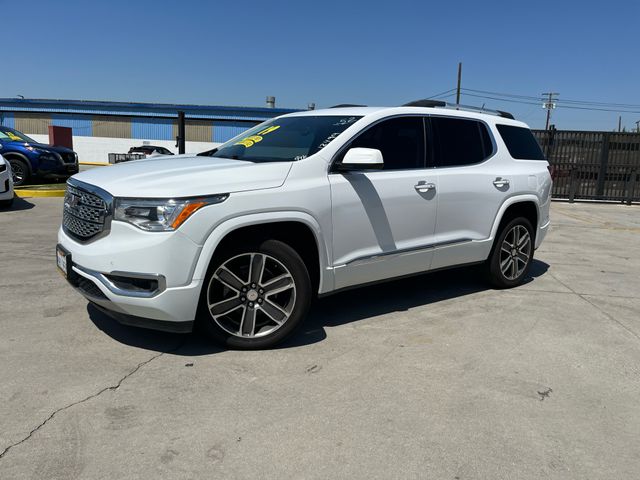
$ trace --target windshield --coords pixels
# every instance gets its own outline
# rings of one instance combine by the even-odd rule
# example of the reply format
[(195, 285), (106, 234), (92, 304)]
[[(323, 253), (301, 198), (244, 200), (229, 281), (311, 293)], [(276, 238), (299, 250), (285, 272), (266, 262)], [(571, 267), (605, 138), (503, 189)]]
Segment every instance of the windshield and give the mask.
[(0, 127), (0, 140), (7, 141), (12, 141), (32, 143), (37, 143), (36, 141), (27, 136), (22, 133), (10, 128), (6, 127)]
[(361, 117), (357, 116), (304, 116), (285, 117), (271, 120), (245, 132), (224, 144), (214, 151), (210, 156), (257, 162), (295, 161), (301, 160), (318, 152)]

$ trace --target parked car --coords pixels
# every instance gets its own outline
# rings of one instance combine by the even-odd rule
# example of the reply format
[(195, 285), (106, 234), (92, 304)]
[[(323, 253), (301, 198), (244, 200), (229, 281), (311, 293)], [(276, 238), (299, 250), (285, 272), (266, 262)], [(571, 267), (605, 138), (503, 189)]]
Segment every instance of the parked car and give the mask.
[(174, 155), (170, 150), (164, 147), (158, 146), (146, 145), (136, 147), (131, 147), (128, 153), (131, 154), (143, 154), (148, 156), (157, 155)]
[(77, 154), (72, 150), (64, 147), (47, 145), (39, 143), (17, 130), (0, 125), (0, 152), (11, 164), (14, 186), (24, 185), (34, 178), (65, 180), (79, 171)]
[(14, 196), (12, 175), (11, 174), (11, 166), (9, 162), (4, 159), (2, 155), (0, 155), (0, 208), (8, 208), (12, 205)]
[[(106, 169), (93, 169), (70, 178), (57, 245), (58, 265), (72, 285), (91, 302), (124, 323), (172, 331), (190, 331), (197, 321), (212, 339), (230, 348), (270, 348), (291, 335), (307, 315), (314, 296), (427, 271), (472, 264), (482, 265), (492, 285), (498, 288), (512, 288), (524, 282), (535, 251), (548, 232), (551, 183), (547, 161), (527, 125), (502, 112), (491, 114), (443, 107), (438, 103), (423, 101), (410, 106), (387, 108), (340, 108), (300, 112), (277, 117), (243, 133), (204, 156), (186, 156), (122, 164)], [(430, 280), (422, 278), (426, 289)]]

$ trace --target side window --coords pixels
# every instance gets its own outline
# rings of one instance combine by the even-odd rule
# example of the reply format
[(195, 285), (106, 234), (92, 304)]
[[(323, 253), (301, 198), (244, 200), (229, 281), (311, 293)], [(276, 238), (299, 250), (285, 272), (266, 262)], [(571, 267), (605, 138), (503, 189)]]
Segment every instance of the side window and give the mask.
[(347, 148), (371, 148), (380, 150), (384, 160), (384, 170), (391, 170), (425, 168), (425, 146), (423, 117), (412, 116), (410, 117), (398, 117), (383, 121), (369, 128), (355, 138)]
[(447, 167), (469, 165), (479, 163), (490, 156), (493, 151), (493, 145), (486, 126), (481, 122), (469, 119), (432, 116), (431, 121), (434, 143), (434, 167)]
[(501, 136), (504, 141), (511, 156), (515, 159), (542, 160), (546, 160), (541, 148), (537, 141), (530, 130), (526, 128), (501, 124), (497, 124), (497, 128)]

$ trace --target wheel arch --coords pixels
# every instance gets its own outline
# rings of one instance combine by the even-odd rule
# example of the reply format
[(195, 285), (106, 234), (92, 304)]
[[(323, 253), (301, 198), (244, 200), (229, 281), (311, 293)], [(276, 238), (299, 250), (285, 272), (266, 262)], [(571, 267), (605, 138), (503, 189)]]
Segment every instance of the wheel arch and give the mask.
[(30, 159), (22, 153), (14, 151), (1, 151), (2, 156), (8, 161), (12, 158), (15, 158), (23, 161), (27, 166), (30, 175), (34, 175), (34, 169)]
[(227, 244), (239, 241), (243, 238), (277, 239), (285, 242), (298, 252), (308, 266), (310, 276), (316, 293), (323, 293), (333, 288), (333, 277), (328, 269), (329, 252), (319, 224), (313, 217), (302, 212), (269, 212), (268, 216), (264, 214), (254, 214), (233, 218), (219, 225), (211, 232), (204, 244), (195, 268), (193, 279), (205, 279), (209, 268), (216, 253)]
[(538, 198), (534, 195), (521, 195), (508, 198), (502, 205), (494, 221), (491, 232), (491, 238), (495, 239), (502, 225), (512, 219), (518, 216), (522, 216), (526, 218), (530, 221), (534, 231), (534, 237), (537, 232), (538, 226), (538, 221), (540, 217), (540, 208)]

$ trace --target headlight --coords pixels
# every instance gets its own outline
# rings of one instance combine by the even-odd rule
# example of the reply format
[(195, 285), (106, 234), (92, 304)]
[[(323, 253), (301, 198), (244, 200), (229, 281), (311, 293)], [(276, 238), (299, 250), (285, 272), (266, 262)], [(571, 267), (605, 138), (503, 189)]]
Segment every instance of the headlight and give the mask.
[(212, 196), (187, 199), (141, 199), (115, 198), (114, 220), (126, 222), (146, 231), (171, 231), (175, 230), (199, 209), (205, 206), (222, 202), (228, 198), (228, 194), (221, 194)]

